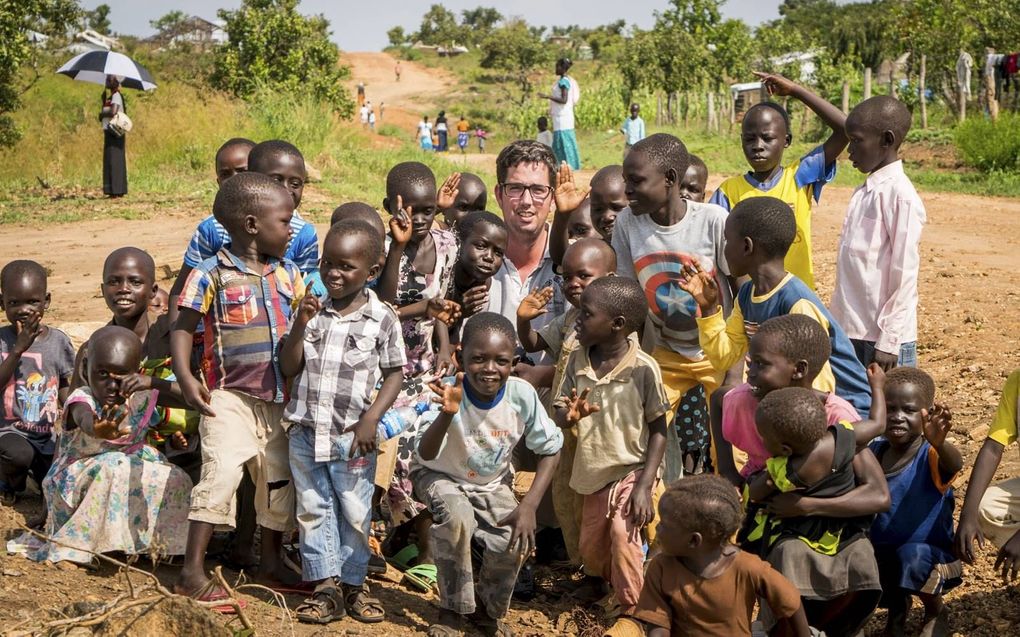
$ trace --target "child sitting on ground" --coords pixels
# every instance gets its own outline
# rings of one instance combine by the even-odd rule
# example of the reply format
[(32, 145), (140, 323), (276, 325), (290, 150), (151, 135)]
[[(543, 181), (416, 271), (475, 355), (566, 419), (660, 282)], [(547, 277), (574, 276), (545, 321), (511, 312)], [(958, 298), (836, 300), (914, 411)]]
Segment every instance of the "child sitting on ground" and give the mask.
[(784, 259), (796, 235), (796, 221), (791, 207), (776, 198), (762, 196), (743, 200), (735, 206), (725, 222), (726, 259), (734, 276), (749, 276), (750, 280), (741, 286), (732, 312), (727, 320), (719, 309), (718, 284), (713, 276), (699, 271), (697, 264), (685, 268), (683, 286), (699, 304), (701, 314), (697, 321), (701, 343), (710, 361), (720, 369), (728, 369), (742, 359), (748, 347), (750, 335), (769, 318), (792, 313), (808, 315), (818, 321), (830, 334), (831, 352), (829, 360), (816, 377), (813, 385), (818, 391), (834, 392), (852, 404), (859, 414), (867, 414), (872, 399), (864, 367), (857, 358), (846, 335), (814, 292), (803, 282), (785, 269)]
[(47, 535), (54, 540), (38, 547), (30, 556), (35, 560), (68, 561), (90, 564), (94, 553), (122, 552), (129, 555), (148, 554), (154, 558), (184, 553), (191, 481), (181, 469), (167, 462), (160, 452), (146, 443), (148, 430), (160, 422), (155, 410), (158, 390), (129, 390), (124, 381), (135, 377), (142, 360), (142, 342), (129, 329), (107, 325), (90, 336), (83, 363), (86, 385), (72, 392), (65, 405), (64, 429), (60, 434), (56, 459), (42, 486), (48, 508)]
[[(713, 421), (713, 443), (716, 449), (719, 473), (739, 487), (743, 486), (747, 478), (765, 468), (765, 462), (770, 456), (755, 426), (755, 412), (760, 400), (774, 390), (789, 387), (812, 388), (812, 383), (829, 360), (831, 353), (831, 342), (828, 332), (814, 319), (804, 314), (789, 314), (771, 318), (760, 324), (751, 339), (746, 359), (747, 381), (728, 392), (723, 402), (721, 425)], [(824, 406), (828, 425), (833, 427), (842, 421), (853, 423), (858, 448), (864, 446), (884, 430), (884, 424), (873, 420), (864, 422), (853, 406), (835, 393), (813, 390)], [(732, 451), (735, 447), (748, 456), (738, 474), (734, 463)], [(869, 374), (869, 381), (877, 382), (879, 377), (876, 369), (874, 374)]]
[(715, 205), (695, 202), (682, 198), (681, 181), (689, 166), (689, 155), (684, 144), (672, 135), (658, 133), (638, 142), (624, 160), (623, 171), (631, 206), (618, 215), (613, 232), (612, 244), (618, 255), (618, 274), (638, 280), (642, 284), (651, 309), (650, 316), (655, 346), (652, 354), (661, 367), (672, 412), (671, 422), (683, 425), (675, 428), (677, 444), (671, 443), (667, 449), (666, 480), (679, 476), (682, 464), (690, 471), (703, 465), (709, 452), (709, 427), (705, 399), (721, 384), (723, 373), (729, 368), (708, 357), (698, 341), (697, 306), (683, 286), (683, 268), (693, 266), (705, 271), (720, 292), (724, 312), (728, 312), (736, 282), (732, 279), (723, 233), (727, 220), (726, 211)]
[(444, 215), (439, 227), (454, 230), (459, 222), (469, 213), (485, 210), (487, 202), (487, 192), (485, 184), (477, 175), (465, 172), (451, 174), (444, 183), (437, 194), (437, 209)]
[(695, 155), (690, 154), (690, 163), (681, 182), (681, 196), (686, 199), (699, 203), (704, 202), (707, 187), (708, 173), (707, 167), (702, 159)]
[(770, 196), (783, 200), (793, 209), (796, 221), (796, 237), (785, 259), (785, 267), (813, 290), (814, 284), (811, 244), (811, 216), (813, 203), (819, 200), (823, 186), (835, 177), (837, 158), (848, 143), (844, 125), (847, 119), (839, 109), (808, 89), (778, 74), (756, 73), (770, 94), (798, 99), (819, 116), (833, 131), (826, 141), (803, 157), (786, 166), (782, 164), (784, 151), (792, 141), (790, 118), (786, 110), (776, 102), (766, 101), (752, 106), (744, 116), (741, 127), (741, 145), (751, 169), (744, 175), (731, 177), (723, 182), (713, 195), (712, 201), (728, 210), (751, 197)]
[[(459, 240), (459, 252), (447, 298), (460, 306), (464, 320), (478, 313), (490, 310), (490, 299), (499, 299), (503, 295), (497, 288), (500, 282), (493, 278), (502, 266), (508, 239), (507, 228), (502, 218), (490, 212), (482, 211), (468, 214), (457, 226), (456, 230)], [(459, 342), (462, 324), (457, 323), (450, 325), (450, 342)]]
[[(52, 433), (67, 395), (74, 368), (74, 350), (66, 333), (43, 324), (43, 317), (50, 304), (46, 270), (34, 261), (16, 260), (10, 262), (0, 270), (0, 301), (9, 324), (0, 329), (0, 387), (5, 397), (6, 408), (0, 419), (0, 504), (11, 507), (19, 494), (25, 491), (27, 477), (31, 474), (34, 480), (41, 484), (51, 465), (55, 450)], [(41, 524), (42, 520), (33, 520), (34, 525)]]
[(752, 636), (752, 612), (758, 599), (767, 604), (778, 623), (772, 634), (805, 637), (811, 634), (798, 591), (789, 581), (759, 558), (734, 546), (730, 541), (741, 523), (742, 509), (738, 496), (724, 479), (713, 475), (697, 475), (674, 482), (661, 497), (658, 507), (660, 516), (658, 534), (661, 553), (651, 560), (634, 617), (649, 626), (648, 637)]
[(994, 565), (995, 571), (1000, 573), (1004, 583), (1015, 582), (1020, 573), (1020, 475), (991, 485), (1005, 449), (1017, 440), (1020, 432), (1020, 368), (1012, 372), (1005, 382), (996, 413), (975, 462), (966, 494), (955, 539), (956, 554), (970, 565), (975, 560), (974, 541), (983, 549), (986, 539), (999, 548)]
[(590, 181), (591, 218), (593, 227), (607, 243), (612, 243), (613, 230), (618, 214), (630, 205), (626, 192), (622, 166), (618, 165), (609, 165), (597, 171)]
[(556, 402), (555, 422), (563, 429), (577, 427), (577, 446), (569, 486), (584, 497), (579, 543), (586, 572), (598, 574), (611, 583), (621, 615), (632, 615), (643, 587), (644, 542), (643, 529), (654, 521), (653, 492), (659, 479), (666, 443), (666, 416), (669, 406), (658, 364), (630, 336), (642, 328), (649, 311), (641, 284), (629, 278), (607, 276), (592, 281), (581, 295), (576, 337), (580, 347), (570, 355)]
[[(591, 282), (616, 272), (616, 254), (604, 240), (590, 238), (579, 240), (567, 249), (563, 263), (563, 295), (572, 308), (537, 331), (531, 329), (531, 321), (544, 312), (553, 294), (551, 287), (537, 290), (524, 298), (517, 311), (517, 332), (523, 349), (530, 353), (545, 350), (557, 363), (552, 385), (553, 396), (558, 396), (570, 356), (579, 346), (575, 329), (582, 294)], [(569, 487), (577, 442), (577, 434), (572, 427), (563, 429), (564, 441), (561, 457), (552, 485), (553, 504), (571, 563), (578, 567), (582, 563), (579, 546), (583, 497)]]
[(886, 416), (887, 422), (883, 439), (874, 441), (871, 446), (884, 471), (891, 495), (891, 509), (877, 516), (871, 527), (870, 536), (879, 566), (883, 592), (882, 605), (889, 608), (886, 635), (905, 636), (912, 595), (917, 595), (924, 605), (923, 634), (941, 637), (949, 636), (948, 613), (942, 595), (962, 582), (962, 564), (953, 553), (953, 520), (954, 494), (950, 485), (964, 466), (960, 451), (946, 439), (952, 428), (949, 409), (935, 403), (935, 383), (927, 373), (913, 368), (898, 368), (890, 371), (885, 382)]
[[(881, 595), (877, 563), (867, 533), (875, 513), (889, 509), (889, 496), (886, 488), (882, 501), (870, 511), (849, 517), (838, 517), (822, 513), (785, 516), (764, 503), (778, 496), (792, 494), (821, 501), (852, 497), (860, 492), (857, 483), (882, 470), (869, 449), (858, 451), (852, 423), (841, 422), (837, 427), (828, 427), (824, 406), (811, 389), (788, 387), (770, 392), (758, 405), (755, 421), (770, 457), (766, 462), (766, 469), (749, 479), (745, 494), (755, 506), (750, 507), (740, 537), (744, 548), (762, 555), (800, 590), (810, 624), (830, 635), (855, 635), (875, 608)], [(879, 382), (873, 402), (876, 418), (884, 419), (884, 396)]]
[[(280, 554), (283, 533), (293, 527), (294, 493), (289, 470), (286, 435), (280, 423), (287, 389), (276, 359), (280, 339), (294, 304), (305, 294), (301, 274), (291, 261), (283, 259), (290, 239), (294, 202), (286, 188), (273, 178), (255, 172), (233, 176), (222, 184), (214, 202), (214, 215), (230, 234), (230, 245), (199, 265), (190, 275), (179, 303), (181, 311), (171, 334), (173, 369), (187, 403), (203, 415), (198, 426), (204, 453), (201, 480), (193, 489), (185, 564), (173, 590), (208, 601), (225, 598), (227, 592), (211, 586), (202, 566), (210, 538), (216, 525), (234, 526), (234, 496), (246, 465), (256, 487), (255, 505), (258, 522), (262, 526), (260, 578), (274, 586), (291, 586), (301, 583), (284, 565)], [(204, 383), (195, 377), (189, 365), (194, 332), (199, 320), (204, 323)]]
[(834, 317), (845, 329), (861, 362), (866, 365), (873, 361), (887, 369), (897, 365), (916, 367), (918, 280), (920, 261), (919, 245), (926, 216), (924, 205), (909, 178), (905, 175), (898, 151), (910, 127), (912, 114), (905, 104), (889, 96), (876, 96), (857, 105), (846, 119), (846, 132), (850, 139), (849, 156), (855, 168), (868, 175), (865, 183), (853, 191), (837, 248), (836, 279), (830, 306)]
[[(437, 553), (440, 617), (426, 632), (431, 637), (452, 637), (463, 633), (465, 618), (475, 624), (486, 636), (514, 634), (501, 620), (508, 610), (520, 566), (535, 547), (536, 510), (555, 472), (563, 435), (546, 414), (536, 390), (524, 380), (511, 376), (516, 342), (514, 328), (504, 316), (486, 311), (470, 318), (465, 325), (459, 359), (463, 369), (454, 380), (429, 384), (441, 409), (429, 426), (420, 429), (411, 477), (418, 497), (426, 504), (434, 521), (431, 530)], [(518, 503), (509, 485), (512, 479), (511, 452), (521, 439), (539, 458), (535, 478), (526, 496)], [(475, 582), (471, 544), (483, 546), (480, 574)]]
[[(370, 225), (360, 221), (341, 221), (332, 227), (324, 239), (320, 271), (330, 299), (324, 304), (311, 294), (302, 299), (280, 352), (280, 367), (285, 376), (294, 377), (292, 397), (284, 413), (289, 442), (289, 458), (296, 491), (303, 579), (315, 583), (314, 593), (295, 610), (299, 621), (324, 625), (349, 614), (360, 621), (376, 624), (385, 617), (380, 601), (370, 597), (365, 582), (370, 555), (369, 541), (376, 458), (377, 429), (383, 414), (399, 393), (405, 357), (399, 322), (395, 312), (364, 285), (377, 275), (384, 242)], [(354, 431), (349, 454), (342, 454), (341, 436)], [(381, 386), (375, 399), (370, 398), (380, 380)]]

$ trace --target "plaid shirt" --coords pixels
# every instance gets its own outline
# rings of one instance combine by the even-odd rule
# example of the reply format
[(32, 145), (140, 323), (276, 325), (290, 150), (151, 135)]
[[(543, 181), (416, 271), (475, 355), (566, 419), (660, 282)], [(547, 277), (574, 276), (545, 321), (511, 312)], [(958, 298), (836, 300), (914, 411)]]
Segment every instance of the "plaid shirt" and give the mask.
[(291, 423), (315, 428), (314, 459), (318, 462), (341, 460), (335, 440), (350, 426), (356, 423), (371, 404), (372, 393), (382, 376), (381, 369), (403, 367), (406, 361), (400, 321), (393, 309), (379, 300), (374, 292), (366, 288), (367, 302), (358, 310), (343, 317), (327, 302), (319, 313), (311, 319), (306, 327), (303, 346), (304, 366), (294, 381), (291, 399), (284, 412), (284, 418)]
[(286, 401), (284, 378), (279, 368), (278, 347), (293, 309), (304, 293), (304, 284), (298, 268), (292, 261), (271, 259), (260, 273), (252, 272), (234, 255), (224, 248), (216, 256), (206, 260), (193, 270), (178, 301), (179, 308), (197, 311), (203, 315), (204, 335), (204, 353), (201, 365), (208, 389), (231, 389), (270, 402), (281, 403)]

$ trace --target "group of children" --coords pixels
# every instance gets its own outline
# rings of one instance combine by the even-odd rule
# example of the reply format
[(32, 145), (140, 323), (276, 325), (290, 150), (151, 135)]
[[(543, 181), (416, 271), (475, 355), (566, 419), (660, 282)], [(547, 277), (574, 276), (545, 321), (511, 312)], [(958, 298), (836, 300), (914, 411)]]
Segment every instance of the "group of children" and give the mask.
[(421, 149), (425, 151), (446, 152), (448, 148), (447, 140), (451, 130), (456, 130), (456, 143), (461, 153), (465, 154), (472, 135), (476, 139), (479, 153), (485, 152), (485, 144), (489, 134), (481, 124), (476, 125), (473, 131), (465, 116), (461, 115), (453, 129), (449, 127), (444, 111), (440, 111), (439, 115), (434, 125), (430, 123), (428, 115), (423, 115), (423, 119), (418, 123), (416, 131), (416, 139)]
[[(217, 152), (214, 213), (199, 224), (167, 300), (158, 299), (154, 260), (141, 249), (124, 247), (106, 257), (101, 288), (112, 318), (75, 354), (66, 335), (42, 322), (50, 301), (45, 268), (31, 261), (10, 261), (0, 273), (0, 298), (10, 324), (0, 330), (0, 380), (6, 402), (0, 433), (0, 492), (11, 505), (31, 474), (43, 487), (48, 542), (29, 546), (33, 558), (88, 562), (94, 552), (185, 556), (174, 591), (210, 602), (227, 596), (206, 576), (205, 559), (218, 529), (238, 527), (230, 559), (249, 561), (255, 522), (260, 528), (259, 582), (307, 597), (295, 610), (299, 621), (324, 625), (348, 615), (363, 622), (382, 622), (388, 611), (365, 580), (386, 567), (372, 544), (375, 518), (389, 527), (384, 550), (410, 585), (437, 592), (441, 612), (429, 635), (445, 637), (473, 628), (491, 636), (514, 634), (504, 620), (523, 566), (550, 539), (539, 527), (559, 526), (578, 604), (606, 595), (619, 619), (611, 635), (751, 635), (754, 622), (771, 634), (855, 635), (880, 603), (889, 608), (888, 633), (904, 634), (912, 595), (922, 599), (925, 634), (950, 634), (942, 594), (961, 581), (960, 556), (973, 561), (972, 541), (986, 535), (1005, 546), (999, 558), (1004, 575), (1020, 571), (1020, 533), (1008, 526), (1020, 487), (998, 486), (996, 503), (981, 501), (1004, 445), (1016, 439), (1016, 387), (979, 459), (957, 537), (953, 535), (953, 481), (963, 468), (961, 454), (947, 439), (952, 419), (929, 376), (915, 367), (918, 240), (925, 212), (896, 155), (911, 121), (905, 105), (889, 97), (872, 97), (846, 117), (811, 92), (777, 75), (764, 75), (769, 92), (802, 100), (833, 129), (825, 143), (793, 163), (782, 163), (791, 136), (786, 110), (766, 101), (745, 114), (741, 138), (751, 171), (725, 181), (706, 204), (707, 167), (674, 136), (658, 133), (633, 142), (621, 166), (603, 167), (583, 189), (545, 147), (528, 141), (508, 145), (497, 159), (498, 201), (556, 201), (548, 248), (556, 273), (506, 308), (511, 226), (487, 208), (487, 187), (477, 176), (460, 172), (439, 185), (430, 169), (416, 161), (397, 164), (386, 175), (387, 227), (373, 205), (353, 201), (336, 208), (320, 247), (314, 228), (298, 214), (306, 175), (301, 153), (288, 142), (231, 139)], [(869, 176), (854, 194), (839, 243), (836, 288), (828, 308), (813, 291), (810, 212), (848, 142), (851, 162)], [(536, 176), (533, 183), (510, 182), (505, 176), (519, 164)], [(525, 380), (522, 364), (550, 370), (542, 382)], [(524, 466), (534, 477), (525, 488), (514, 476)], [(298, 555), (284, 551), (296, 527)], [(984, 523), (995, 509), (999, 536)]]

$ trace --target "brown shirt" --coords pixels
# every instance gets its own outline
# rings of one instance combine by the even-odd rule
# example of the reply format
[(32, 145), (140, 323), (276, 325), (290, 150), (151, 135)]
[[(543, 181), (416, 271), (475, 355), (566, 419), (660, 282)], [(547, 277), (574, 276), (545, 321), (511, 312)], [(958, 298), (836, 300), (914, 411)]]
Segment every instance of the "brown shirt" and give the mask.
[(671, 637), (694, 636), (708, 636), (731, 637), (741, 635), (751, 636), (752, 615), (756, 600), (760, 596), (767, 601), (775, 618), (791, 617), (801, 606), (801, 599), (797, 590), (790, 582), (767, 563), (747, 552), (740, 551), (726, 571), (717, 577), (708, 579), (697, 576), (685, 567), (678, 558), (661, 554), (651, 561), (646, 573), (644, 585), (634, 617), (649, 624), (669, 629)]

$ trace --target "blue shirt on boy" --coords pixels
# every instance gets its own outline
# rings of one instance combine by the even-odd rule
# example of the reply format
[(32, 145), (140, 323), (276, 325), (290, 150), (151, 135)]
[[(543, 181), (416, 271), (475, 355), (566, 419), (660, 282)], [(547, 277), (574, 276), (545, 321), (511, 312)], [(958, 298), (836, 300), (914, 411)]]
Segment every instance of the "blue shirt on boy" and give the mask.
[[(291, 237), (284, 258), (293, 262), (304, 275), (317, 270), (319, 258), (317, 235), (313, 224), (305, 221), (295, 209), (290, 223)], [(209, 258), (214, 257), (221, 249), (230, 245), (230, 238), (228, 232), (211, 214), (198, 225), (184, 255), (184, 264), (193, 269)]]

